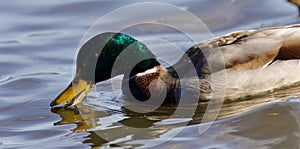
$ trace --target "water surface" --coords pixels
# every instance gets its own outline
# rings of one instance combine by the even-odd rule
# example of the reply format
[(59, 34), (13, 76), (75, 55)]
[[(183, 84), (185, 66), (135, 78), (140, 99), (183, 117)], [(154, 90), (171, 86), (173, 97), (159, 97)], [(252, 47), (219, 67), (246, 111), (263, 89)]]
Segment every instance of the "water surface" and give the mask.
[[(0, 148), (58, 148), (62, 147), (81, 148), (122, 147), (126, 148), (150, 146), (162, 142), (155, 148), (295, 148), (299, 148), (299, 85), (284, 90), (253, 98), (236, 102), (224, 104), (215, 122), (201, 123), (205, 104), (200, 104), (193, 117), (169, 117), (177, 107), (162, 107), (152, 112), (145, 114), (133, 113), (122, 108), (123, 102), (117, 98), (121, 90), (117, 87), (113, 91), (108, 82), (100, 83), (86, 101), (72, 109), (62, 109), (55, 111), (51, 111), (49, 104), (69, 83), (72, 78), (74, 58), (81, 40), (88, 28), (104, 15), (123, 6), (134, 3), (134, 1), (119, 1), (115, 2), (103, 1), (51, 1), (47, 2), (37, 1), (11, 1), (1, 4), (0, 47)], [(211, 32), (213, 37), (241, 29), (255, 29), (267, 27), (299, 23), (297, 7), (284, 0), (254, 0), (250, 1), (246, 0), (237, 1), (233, 0), (205, 0), (201, 1), (174, 1), (173, 4), (194, 14), (204, 22)], [(183, 49), (187, 49), (192, 46), (192, 43), (179, 36), (177, 31), (166, 27), (148, 26), (136, 27), (124, 31), (136, 35), (141, 39), (148, 37), (159, 37), (178, 44)], [(142, 20), (143, 16), (147, 16), (147, 12), (141, 11), (137, 18), (133, 16), (113, 18), (103, 28), (99, 28), (99, 34), (115, 24), (125, 24), (131, 21)], [(171, 49), (167, 48), (157, 53), (163, 57), (175, 61), (176, 57), (172, 57)], [(169, 14), (175, 23), (178, 18), (176, 14)], [(190, 107), (183, 107), (182, 111), (188, 111)], [(202, 132), (207, 125), (212, 125), (207, 130)], [(162, 14), (158, 13), (154, 18), (159, 18)], [(199, 37), (206, 38), (199, 33), (195, 32)], [(114, 82), (120, 83), (120, 76)], [(154, 44), (162, 48), (163, 44)], [(175, 137), (170, 136), (179, 132)]]

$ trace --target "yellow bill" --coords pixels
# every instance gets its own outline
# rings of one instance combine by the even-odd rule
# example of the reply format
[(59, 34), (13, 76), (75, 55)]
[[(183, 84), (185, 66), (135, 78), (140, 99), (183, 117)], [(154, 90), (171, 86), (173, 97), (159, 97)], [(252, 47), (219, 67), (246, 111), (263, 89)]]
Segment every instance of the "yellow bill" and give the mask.
[(50, 103), (50, 106), (53, 107), (55, 106), (64, 104), (64, 106), (68, 107), (73, 106), (79, 103), (86, 97), (90, 90), (93, 86), (92, 84), (87, 82), (83, 80), (78, 80), (80, 81), (76, 81), (76, 83), (72, 82), (57, 98)]

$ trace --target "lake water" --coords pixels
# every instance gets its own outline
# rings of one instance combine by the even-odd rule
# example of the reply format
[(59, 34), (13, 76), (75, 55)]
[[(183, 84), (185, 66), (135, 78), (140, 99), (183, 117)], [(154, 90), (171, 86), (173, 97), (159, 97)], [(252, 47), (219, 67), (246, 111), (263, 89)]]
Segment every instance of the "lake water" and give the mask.
[[(158, 7), (157, 3), (145, 3), (136, 8), (133, 15), (119, 7), (130, 8), (135, 1), (46, 1), (17, 1), (11, 0), (0, 5), (2, 23), (0, 27), (0, 148), (106, 148), (110, 147), (121, 148), (147, 147), (158, 148), (291, 148), (300, 148), (300, 110), (299, 85), (265, 95), (235, 102), (224, 104), (215, 121), (211, 122), (202, 122), (206, 104), (200, 104), (192, 117), (182, 117), (178, 115), (171, 117), (177, 107), (162, 107), (152, 112), (143, 114), (127, 111), (122, 108), (123, 103), (118, 98), (121, 91), (118, 85), (111, 89), (109, 81), (101, 83), (89, 95), (87, 100), (75, 108), (67, 109), (51, 110), (49, 103), (72, 81), (73, 71), (73, 64), (78, 48), (85, 39), (85, 35), (89, 36), (108, 31), (114, 31), (120, 27), (143, 21), (149, 17), (158, 23), (170, 22), (175, 26), (185, 26), (186, 31), (198, 36), (198, 41), (242, 29), (254, 29), (299, 23), (297, 7), (284, 0), (230, 0), (174, 1), (168, 8), (164, 3)], [(146, 39), (155, 37), (175, 43), (185, 51), (194, 44), (179, 35), (179, 31), (169, 26), (141, 25), (127, 28), (123, 31), (140, 39)], [(148, 44), (165, 49), (157, 52), (161, 61), (168, 59), (169, 63), (176, 61), (177, 56), (167, 44), (156, 44), (150, 41)], [(208, 28), (201, 30), (193, 25), (193, 20), (177, 14), (177, 11), (167, 10), (172, 7), (184, 11), (188, 11), (197, 16)], [(115, 85), (120, 82), (121, 77), (114, 78)], [(143, 9), (155, 5), (157, 9), (152, 10)], [(86, 34), (89, 28), (93, 25), (97, 27)], [(190, 111), (189, 107), (182, 107), (181, 111)], [(96, 22), (106, 17), (105, 21)]]

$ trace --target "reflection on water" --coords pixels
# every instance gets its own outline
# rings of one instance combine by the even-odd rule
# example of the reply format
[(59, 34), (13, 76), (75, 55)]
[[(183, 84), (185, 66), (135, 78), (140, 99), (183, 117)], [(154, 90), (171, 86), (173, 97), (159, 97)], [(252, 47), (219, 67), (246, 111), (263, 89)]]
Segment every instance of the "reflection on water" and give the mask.
[[(134, 2), (132, 1), (120, 1), (116, 2), (102, 1), (50, 1), (46, 2), (29, 0), (25, 2), (11, 0), (0, 5), (1, 12), (0, 17), (5, 22), (0, 24), (0, 119), (0, 148), (63, 148), (116, 147), (121, 146), (130, 148), (132, 147), (149, 146), (166, 141), (157, 148), (293, 148), (299, 148), (299, 107), (299, 86), (279, 91), (262, 96), (224, 104), (215, 122), (201, 123), (207, 102), (199, 104), (192, 118), (179, 115), (169, 118), (177, 107), (161, 107), (149, 113), (141, 114), (132, 112), (122, 108), (124, 102), (118, 100), (117, 95), (112, 93), (112, 90), (103, 84), (99, 84), (100, 101), (96, 97), (95, 92), (90, 94), (88, 100), (72, 109), (62, 109), (50, 110), (49, 103), (54, 98), (67, 86), (72, 77), (72, 66), (78, 43), (88, 28), (103, 15), (120, 7)], [(238, 30), (258, 28), (299, 23), (297, 7), (284, 0), (222, 0), (210, 0), (208, 1), (176, 1), (172, 3), (197, 15), (207, 25), (215, 36)], [(171, 34), (174, 42), (190, 47), (189, 43)], [(129, 21), (124, 17), (119, 19), (112, 18), (110, 23), (116, 24)], [(165, 37), (168, 30), (155, 31), (155, 37)], [(162, 55), (173, 58), (169, 50), (162, 51)], [(190, 111), (190, 106), (181, 107), (180, 111)], [(207, 127), (211, 125), (203, 134), (198, 131)], [(145, 12), (141, 12), (138, 19), (142, 19)], [(141, 36), (153, 36), (145, 33)]]
[[(175, 118), (170, 118), (176, 108), (177, 107), (161, 107), (149, 113), (141, 114), (137, 113), (121, 108), (120, 110), (112, 109), (100, 110), (101, 105), (106, 108), (108, 104), (99, 102), (97, 107), (81, 104), (72, 109), (67, 109), (63, 108), (59, 109), (53, 109), (53, 112), (60, 115), (62, 119), (54, 125), (76, 124), (76, 128), (71, 131), (78, 132), (87, 131), (91, 133), (88, 140), (85, 140), (84, 143), (93, 143), (92, 147), (103, 146), (107, 146), (111, 147), (116, 146), (139, 147), (151, 144), (153, 140), (158, 139), (164, 140), (169, 137), (163, 138), (165, 134), (172, 132), (176, 128), (184, 128), (183, 132), (194, 128), (196, 124), (200, 124), (207, 105), (204, 103), (199, 104), (192, 118), (186, 117), (179, 115)], [(233, 125), (244, 127), (255, 129), (251, 127), (256, 125), (262, 130), (254, 130), (259, 134), (252, 133), (253, 135), (257, 135), (265, 138), (273, 136), (270, 134), (266, 134), (259, 131), (265, 131), (263, 125), (259, 126), (263, 122), (269, 123), (269, 118), (274, 122), (273, 117), (276, 117), (278, 121), (283, 113), (287, 117), (293, 117), (297, 111), (293, 112), (293, 104), (298, 105), (300, 85), (292, 88), (275, 92), (246, 100), (242, 100), (237, 102), (225, 103), (216, 119), (222, 120), (213, 125), (205, 134), (211, 135), (210, 133), (210, 129), (214, 129), (215, 125), (225, 125), (226, 122), (231, 123), (233, 119), (238, 122)], [(250, 136), (242, 136), (244, 135), (248, 135), (250, 130), (245, 131), (237, 130), (231, 134), (239, 134), (241, 138), (237, 137), (235, 138), (239, 139)], [(279, 127), (278, 125), (285, 127), (284, 125), (293, 125), (298, 129), (298, 124), (293, 121), (292, 123), (287, 123), (277, 124), (273, 127)], [(262, 106), (271, 104), (272, 106), (264, 107), (268, 110), (255, 110), (251, 112), (247, 112)], [(284, 104), (290, 111), (290, 113), (286, 112), (285, 108), (280, 107)], [(181, 142), (179, 139), (178, 142), (173, 140), (171, 144), (176, 144)], [(279, 137), (277, 132), (273, 137)], [(185, 122), (189, 122), (186, 128), (185, 126)], [(201, 146), (205, 146), (205, 144), (197, 143)], [(192, 141), (193, 139), (185, 141), (187, 142)], [(261, 115), (261, 113), (266, 113), (265, 115)], [(187, 133), (193, 134), (192, 131)], [(248, 114), (241, 114), (246, 112)], [(280, 102), (277, 104), (273, 103)], [(187, 110), (183, 108), (182, 110)], [(203, 123), (204, 125), (208, 123)], [(165, 145), (169, 143), (164, 143)]]
[[(234, 148), (276, 148), (274, 149), (290, 148), (294, 149), (299, 148), (299, 111), (300, 106), (299, 102), (280, 102), (278, 103), (270, 104), (249, 112), (245, 113), (241, 115), (217, 122), (212, 124), (209, 130), (202, 134), (196, 133), (204, 125), (196, 126), (190, 126), (173, 139), (177, 141), (171, 141), (162, 145), (161, 148)], [(178, 141), (179, 139), (189, 137), (191, 141)]]

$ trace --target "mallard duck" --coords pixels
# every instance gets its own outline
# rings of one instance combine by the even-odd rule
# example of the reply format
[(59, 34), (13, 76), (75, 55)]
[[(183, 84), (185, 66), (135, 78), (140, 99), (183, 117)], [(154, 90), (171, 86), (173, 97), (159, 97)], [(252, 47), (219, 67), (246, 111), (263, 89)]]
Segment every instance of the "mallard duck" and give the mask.
[[(182, 90), (188, 90), (185, 94), (189, 94), (195, 91), (197, 98), (201, 101), (209, 100), (214, 92), (214, 88), (212, 85), (212, 76), (220, 74), (225, 75), (225, 82), (214, 82), (224, 84), (224, 98), (230, 100), (259, 94), (285, 87), (300, 82), (300, 65), (299, 61), (300, 57), (300, 24), (290, 26), (278, 27), (256, 30), (246, 30), (234, 32), (226, 35), (207, 40), (195, 45), (188, 50), (186, 52), (178, 62), (168, 68), (164, 68), (156, 59), (155, 55), (142, 43), (130, 36), (120, 33), (102, 33), (92, 38), (81, 47), (77, 57), (77, 66), (76, 75), (72, 82), (50, 105), (53, 106), (64, 104), (67, 106), (74, 106), (83, 100), (96, 83), (103, 81), (122, 74), (124, 75), (123, 82), (123, 94), (128, 95), (140, 101), (146, 101), (150, 98), (157, 97), (165, 103), (177, 103), (182, 95)], [(131, 61), (138, 62), (133, 67)], [(116, 60), (119, 65), (115, 66)], [(182, 83), (188, 84), (185, 87)], [(194, 67), (186, 67), (190, 65)], [(195, 73), (190, 73), (194, 70)]]

